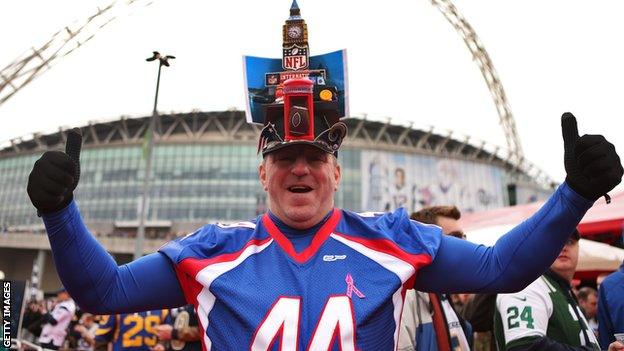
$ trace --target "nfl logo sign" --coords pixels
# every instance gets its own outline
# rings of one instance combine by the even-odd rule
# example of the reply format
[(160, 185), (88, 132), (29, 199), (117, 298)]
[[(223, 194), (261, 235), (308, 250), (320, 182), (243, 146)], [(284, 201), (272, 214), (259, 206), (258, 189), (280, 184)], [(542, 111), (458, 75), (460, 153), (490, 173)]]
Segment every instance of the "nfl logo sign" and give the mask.
[(293, 45), (283, 49), (283, 58), (282, 65), (285, 70), (300, 70), (308, 68), (308, 63), (309, 59), (308, 52), (308, 48), (303, 46)]

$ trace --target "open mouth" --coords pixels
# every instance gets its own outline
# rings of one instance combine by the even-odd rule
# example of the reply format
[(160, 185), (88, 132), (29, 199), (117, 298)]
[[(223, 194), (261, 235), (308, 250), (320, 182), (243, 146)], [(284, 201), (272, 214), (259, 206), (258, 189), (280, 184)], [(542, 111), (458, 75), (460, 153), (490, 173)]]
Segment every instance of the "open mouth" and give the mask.
[(298, 185), (297, 186), (293, 186), (289, 187), (288, 188), (289, 191), (295, 193), (307, 193), (313, 190), (311, 187)]

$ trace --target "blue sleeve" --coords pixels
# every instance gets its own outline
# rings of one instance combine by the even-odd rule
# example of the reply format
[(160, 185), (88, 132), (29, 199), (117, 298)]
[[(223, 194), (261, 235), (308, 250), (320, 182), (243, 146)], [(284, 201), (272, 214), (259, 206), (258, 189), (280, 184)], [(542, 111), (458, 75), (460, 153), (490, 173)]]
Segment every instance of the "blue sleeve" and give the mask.
[(604, 348), (608, 346), (611, 342), (615, 341), (613, 323), (611, 319), (611, 315), (607, 303), (607, 297), (605, 291), (608, 287), (603, 280), (602, 286), (599, 288), (598, 309), (597, 315), (598, 325), (598, 335), (600, 346)]
[(425, 267), (418, 273), (416, 284), (417, 290), (449, 293), (466, 293), (470, 292), (485, 293), (505, 293), (519, 291), (536, 279), (554, 262), (568, 238), (592, 204), (592, 202), (581, 197), (564, 183), (554, 193), (540, 210), (499, 239), (493, 247), (487, 247), (444, 235), (436, 256), (431, 264)]
[(186, 303), (171, 261), (161, 253), (150, 254), (128, 264), (119, 267), (114, 260), (89, 232), (81, 218), (76, 203), (72, 202), (68, 207), (58, 212), (43, 216), (51, 247), (54, 261), (61, 281), (73, 298), (83, 310), (96, 314), (110, 314), (150, 310), (180, 306)]

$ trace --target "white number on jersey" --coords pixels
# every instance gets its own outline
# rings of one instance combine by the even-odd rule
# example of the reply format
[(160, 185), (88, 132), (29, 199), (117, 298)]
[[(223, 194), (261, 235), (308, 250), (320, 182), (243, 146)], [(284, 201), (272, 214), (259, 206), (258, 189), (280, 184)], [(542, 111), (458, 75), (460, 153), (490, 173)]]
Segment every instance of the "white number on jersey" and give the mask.
[[(281, 351), (297, 351), (297, 345), (301, 298), (289, 297), (280, 297), (269, 311), (254, 335), (251, 348), (252, 351), (265, 351), (270, 349), (281, 333), (280, 346)], [(347, 296), (332, 296), (327, 301), (308, 347), (308, 350), (327, 350), (337, 336), (342, 351), (355, 351), (355, 323), (351, 301)]]
[(300, 298), (288, 297), (280, 297), (272, 307), (259, 327), (256, 331), (251, 347), (251, 351), (260, 351), (269, 350), (281, 332), (281, 341), (280, 339), (281, 350), (288, 351), (297, 349), (298, 328), (300, 308)]

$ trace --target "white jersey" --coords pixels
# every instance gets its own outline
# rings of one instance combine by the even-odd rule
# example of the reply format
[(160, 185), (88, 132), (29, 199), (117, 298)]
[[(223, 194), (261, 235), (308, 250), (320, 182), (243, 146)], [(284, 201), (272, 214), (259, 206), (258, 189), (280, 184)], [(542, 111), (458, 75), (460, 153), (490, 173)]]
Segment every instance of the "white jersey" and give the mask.
[(546, 276), (542, 276), (518, 293), (498, 295), (496, 301), (497, 314), (495, 320), (495, 329), (498, 346), (512, 347), (525, 344), (535, 337), (547, 337), (559, 342), (572, 346), (589, 346), (597, 349), (598, 342), (593, 333), (588, 327), (588, 323), (578, 305), (569, 303), (565, 296), (566, 292), (558, 286), (556, 282), (549, 280)]
[(56, 326), (48, 323), (43, 326), (41, 334), (39, 338), (39, 343), (48, 343), (52, 342), (55, 346), (61, 346), (67, 334), (67, 329), (74, 315), (76, 308), (74, 301), (70, 298), (69, 300), (63, 301), (56, 304), (51, 312), (52, 317), (57, 321)]

